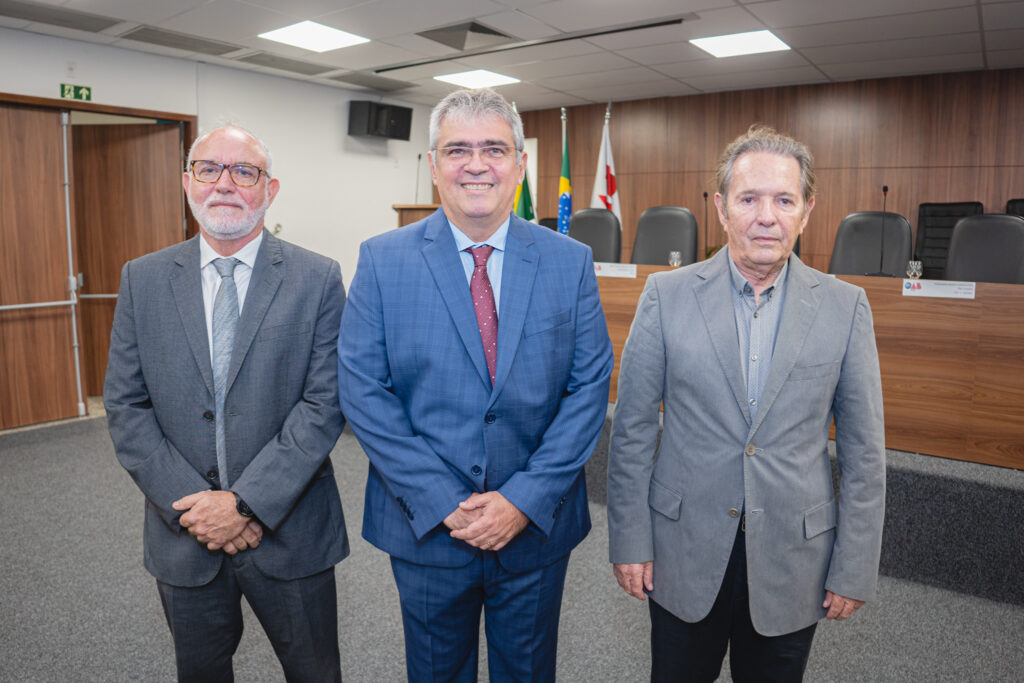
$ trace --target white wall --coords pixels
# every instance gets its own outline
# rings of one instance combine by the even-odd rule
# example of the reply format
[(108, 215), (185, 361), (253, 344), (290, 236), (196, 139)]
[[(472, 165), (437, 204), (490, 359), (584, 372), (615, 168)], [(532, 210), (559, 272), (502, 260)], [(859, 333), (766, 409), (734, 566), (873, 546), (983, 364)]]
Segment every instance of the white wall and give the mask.
[(78, 41), (0, 28), (0, 92), (58, 98), (60, 82), (92, 86), (95, 103), (197, 115), (201, 131), (229, 120), (248, 127), (265, 140), (274, 155), (274, 175), (281, 180), (281, 191), (267, 214), (267, 227), (282, 224), (281, 237), (340, 261), (346, 286), (355, 270), (359, 242), (396, 226), (397, 217), (390, 205), (415, 202), (418, 152), (423, 154), (419, 176), (419, 202), (430, 203), (432, 194), (427, 160), (429, 107), (389, 98), (384, 101), (414, 108), (410, 142), (347, 136), (348, 102), (354, 99), (378, 99), (367, 94), (278, 77)]

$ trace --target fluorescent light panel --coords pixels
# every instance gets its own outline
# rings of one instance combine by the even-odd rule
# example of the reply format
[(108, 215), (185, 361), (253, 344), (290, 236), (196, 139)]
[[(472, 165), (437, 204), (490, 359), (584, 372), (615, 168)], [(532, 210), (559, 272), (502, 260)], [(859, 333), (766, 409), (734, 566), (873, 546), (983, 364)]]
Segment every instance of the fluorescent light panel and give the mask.
[(792, 49), (768, 30), (755, 31), (689, 40), (690, 43), (718, 58), (787, 50)]
[(353, 34), (310, 21), (303, 21), (298, 23), (278, 29), (260, 34), (259, 37), (305, 49), (320, 53), (345, 47), (369, 42), (369, 39)]
[(435, 76), (434, 79), (472, 89), (476, 88), (493, 87), (520, 82), (519, 79), (499, 74), (488, 70), (479, 69), (464, 72)]

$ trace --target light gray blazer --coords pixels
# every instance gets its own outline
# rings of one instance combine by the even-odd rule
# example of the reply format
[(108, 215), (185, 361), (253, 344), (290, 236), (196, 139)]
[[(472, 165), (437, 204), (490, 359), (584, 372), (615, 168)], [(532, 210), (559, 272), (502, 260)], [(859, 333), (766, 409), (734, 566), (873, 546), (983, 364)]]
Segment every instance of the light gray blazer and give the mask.
[[(654, 601), (685, 621), (697, 622), (708, 614), (720, 588), (740, 519), (729, 511), (746, 509), (746, 545), (751, 618), (757, 632), (770, 636), (793, 632), (823, 617), (824, 590), (859, 600), (871, 600), (876, 588), (885, 501), (884, 427), (880, 374), (870, 309), (863, 290), (815, 271), (791, 255), (784, 305), (770, 371), (755, 420), (751, 423), (739, 351), (726, 249), (711, 259), (674, 271), (655, 274), (648, 279), (622, 357), (610, 450), (608, 497), (610, 558), (613, 563), (653, 562)], [(826, 445), (833, 416), (842, 478), (837, 502)], [(664, 401), (664, 431), (658, 448), (659, 404)]]
[[(337, 393), (337, 332), (345, 297), (338, 263), (283, 241), (264, 231), (236, 334), (225, 405), (230, 487), (248, 503), (266, 530), (259, 548), (244, 551), (265, 574), (278, 579), (300, 578), (327, 569), (346, 557), (349, 549), (339, 496), (329, 455), (343, 427)], [(202, 297), (198, 237), (131, 261), (124, 265), (113, 327), (104, 394), (110, 432), (118, 458), (145, 496), (144, 552), (146, 568), (159, 580), (178, 586), (200, 586), (215, 578), (224, 553), (208, 551), (179, 526), (180, 513), (170, 508), (173, 500), (217, 486), (214, 384)]]

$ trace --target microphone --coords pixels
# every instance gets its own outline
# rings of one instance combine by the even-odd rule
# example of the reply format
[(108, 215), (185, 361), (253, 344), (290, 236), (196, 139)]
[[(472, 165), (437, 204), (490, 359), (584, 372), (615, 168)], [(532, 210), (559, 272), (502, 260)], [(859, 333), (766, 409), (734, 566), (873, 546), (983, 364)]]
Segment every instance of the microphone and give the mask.
[(420, 170), (422, 157), (422, 153), (417, 153), (417, 160), (416, 177), (415, 186), (414, 203), (418, 204), (419, 180)]
[(705, 260), (708, 256), (709, 251), (708, 234), (708, 203), (707, 205), (708, 197), (708, 192), (703, 192), (704, 206), (704, 224), (705, 230), (704, 240), (705, 250)]
[(885, 232), (884, 231), (885, 227), (887, 196), (889, 190), (888, 185), (882, 185), (883, 203), (880, 228), (880, 256), (879, 269), (877, 273), (872, 273), (866, 274), (872, 276), (897, 277), (894, 275), (884, 271)]

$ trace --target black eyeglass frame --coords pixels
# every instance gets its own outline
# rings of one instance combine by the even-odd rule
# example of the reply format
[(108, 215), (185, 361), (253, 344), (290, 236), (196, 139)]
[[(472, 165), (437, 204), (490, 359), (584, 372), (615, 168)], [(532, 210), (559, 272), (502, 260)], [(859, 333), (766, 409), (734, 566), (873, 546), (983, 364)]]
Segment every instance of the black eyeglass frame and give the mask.
[[(272, 177), (267, 170), (253, 164), (245, 163), (240, 163), (228, 164), (216, 162), (209, 160), (198, 159), (193, 160), (189, 164), (189, 171), (191, 176), (198, 182), (206, 184), (214, 184), (218, 182), (222, 176), (224, 171), (228, 170), (229, 176), (234, 184), (239, 187), (252, 187), (258, 184), (261, 176)], [(214, 180), (202, 180), (197, 176), (194, 168), (196, 163), (202, 163), (217, 167), (220, 167), (220, 172)], [(230, 170), (235, 168), (240, 168), (255, 169), (257, 172), (254, 182), (249, 185), (239, 184)]]

